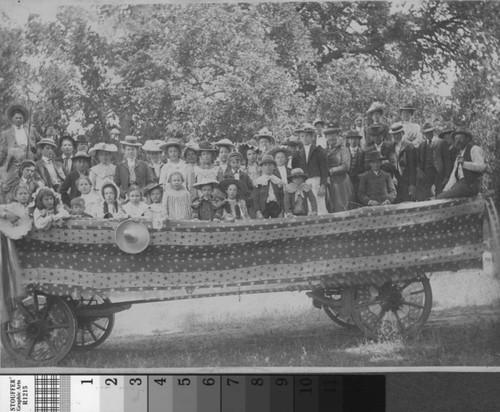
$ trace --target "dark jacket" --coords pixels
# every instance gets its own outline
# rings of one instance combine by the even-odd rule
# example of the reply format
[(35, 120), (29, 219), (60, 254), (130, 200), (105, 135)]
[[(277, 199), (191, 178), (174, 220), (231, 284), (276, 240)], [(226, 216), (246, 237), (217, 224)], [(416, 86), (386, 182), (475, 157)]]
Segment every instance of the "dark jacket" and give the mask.
[(276, 184), (270, 181), (265, 185), (259, 185), (254, 188), (253, 193), (253, 205), (256, 211), (262, 212), (265, 210), (269, 193), (269, 189), (270, 185), (272, 185), (276, 198), (281, 210), (283, 210), (284, 194), (283, 187), (281, 187)]
[(291, 173), (291, 169), (288, 167), (286, 167), (286, 176), (281, 176), (277, 167), (276, 166), (273, 174), (283, 180), (283, 177), (286, 182)]
[[(116, 168), (114, 180), (117, 185), (120, 189), (120, 194), (123, 199), (127, 191), (131, 184), (130, 179), (130, 175), (127, 162), (125, 158)], [(151, 169), (146, 162), (136, 159), (134, 170), (135, 168), (136, 179), (135, 183), (142, 188), (149, 184), (154, 183), (153, 175)]]
[(419, 168), (424, 171), (426, 163), (427, 147), (431, 144), (432, 152), (432, 162), (438, 174), (441, 178), (448, 177), (452, 170), (453, 165), (451, 161), (451, 157), (449, 149), (447, 142), (443, 141), (444, 140), (438, 138), (434, 143), (429, 143), (428, 139), (424, 140), (419, 147), (420, 156), (419, 157)]
[(305, 151), (303, 147), (298, 151), (292, 162), (292, 168), (301, 168), (307, 174), (309, 178), (316, 177), (320, 177), (320, 185), (326, 185), (328, 177), (327, 155), (325, 150), (319, 146), (311, 145), (308, 160), (306, 160)]
[(198, 197), (193, 200), (192, 205), (193, 213), (193, 217), (202, 220), (211, 221), (215, 219), (222, 219), (223, 211), (223, 207), (224, 201), (211, 198), (212, 199), (206, 199), (203, 197)]
[(59, 189), (59, 193), (61, 194), (61, 200), (65, 205), (70, 206), (71, 200), (75, 198), (80, 196), (81, 194), (78, 189), (76, 182), (81, 177), (80, 173), (76, 170), (72, 170), (69, 174), (65, 179), (61, 185)]
[[(0, 167), (5, 163), (10, 161), (9, 149), (16, 145), (15, 130), (13, 125), (11, 127), (1, 132), (0, 137)], [(36, 143), (40, 140), (40, 136), (34, 127), (29, 128), (25, 124), (23, 127), (28, 138), (28, 143), (29, 149), (27, 157), (29, 159), (34, 160), (35, 156), (37, 152)]]
[[(55, 184), (52, 180), (44, 162), (42, 158), (36, 162), (36, 170), (41, 178), (42, 178), (46, 186), (50, 188), (54, 188)], [(53, 162), (57, 175), (61, 181), (61, 184), (65, 179), (65, 174), (62, 167), (62, 164), (54, 160), (51, 162)]]
[[(252, 199), (252, 195), (254, 187), (253, 183), (249, 176), (244, 172), (240, 169), (239, 172), (239, 180), (245, 184), (247, 188), (247, 192), (246, 193), (242, 193), (240, 194), (241, 198), (245, 200), (248, 203)], [(234, 173), (233, 173), (231, 168), (229, 167), (224, 174), (222, 180), (227, 179), (234, 179)]]
[(357, 194), (359, 202), (367, 206), (370, 200), (381, 202), (388, 200), (393, 203), (396, 197), (396, 190), (390, 174), (381, 170), (379, 176), (376, 175), (370, 170), (361, 175)]
[[(401, 150), (398, 157), (396, 159), (396, 143), (394, 142), (391, 146), (388, 156), (389, 160), (389, 164), (393, 167), (394, 173), (398, 181), (402, 181), (411, 186), (416, 186), (417, 174), (416, 172), (417, 166), (416, 150), (414, 145), (410, 142), (403, 140)], [(403, 173), (399, 173), (397, 165), (397, 164)]]

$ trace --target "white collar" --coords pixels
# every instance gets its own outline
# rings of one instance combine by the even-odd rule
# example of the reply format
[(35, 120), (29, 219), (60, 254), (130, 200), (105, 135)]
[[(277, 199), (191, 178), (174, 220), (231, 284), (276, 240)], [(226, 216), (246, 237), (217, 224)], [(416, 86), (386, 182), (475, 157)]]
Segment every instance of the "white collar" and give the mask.
[(52, 160), (51, 160), (44, 156), (42, 156), (42, 161), (43, 159), (44, 163), (52, 163)]

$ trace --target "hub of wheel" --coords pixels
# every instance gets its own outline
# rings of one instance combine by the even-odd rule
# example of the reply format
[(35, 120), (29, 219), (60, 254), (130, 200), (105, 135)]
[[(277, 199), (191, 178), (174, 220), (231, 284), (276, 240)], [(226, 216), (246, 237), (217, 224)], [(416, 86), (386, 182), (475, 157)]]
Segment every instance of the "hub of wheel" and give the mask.
[(26, 327), (26, 334), (28, 338), (35, 339), (39, 339), (45, 337), (48, 333), (45, 322), (41, 320), (36, 320), (34, 321), (29, 323)]
[(401, 308), (403, 300), (402, 294), (395, 285), (391, 284), (385, 284), (381, 289), (379, 297), (381, 301), (381, 305), (384, 311), (395, 311)]

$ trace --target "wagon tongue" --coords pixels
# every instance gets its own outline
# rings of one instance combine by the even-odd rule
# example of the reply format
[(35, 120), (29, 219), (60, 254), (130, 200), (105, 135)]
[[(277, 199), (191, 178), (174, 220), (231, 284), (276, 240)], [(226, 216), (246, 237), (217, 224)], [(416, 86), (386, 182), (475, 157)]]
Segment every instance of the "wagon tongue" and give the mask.
[(112, 314), (126, 310), (130, 309), (132, 305), (131, 303), (105, 303), (101, 304), (95, 305), (90, 305), (86, 307), (78, 308), (78, 317), (82, 317), (97, 318), (110, 316)]

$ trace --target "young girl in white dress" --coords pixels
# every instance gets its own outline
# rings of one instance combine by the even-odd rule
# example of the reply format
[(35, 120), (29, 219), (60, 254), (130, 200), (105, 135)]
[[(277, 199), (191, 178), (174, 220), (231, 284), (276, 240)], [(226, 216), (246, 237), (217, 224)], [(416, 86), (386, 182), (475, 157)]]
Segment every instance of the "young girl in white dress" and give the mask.
[(142, 200), (142, 193), (140, 187), (136, 185), (131, 185), (127, 192), (128, 202), (123, 204), (122, 207), (124, 211), (130, 218), (135, 219), (146, 218), (149, 208), (147, 204)]
[(169, 184), (163, 195), (163, 203), (169, 219), (178, 220), (187, 220), (191, 219), (191, 195), (184, 185), (184, 179), (181, 173), (175, 172), (169, 176)]
[(170, 139), (162, 146), (165, 151), (167, 155), (167, 163), (162, 166), (160, 174), (159, 183), (163, 184), (165, 190), (167, 189), (168, 183), (170, 177), (174, 172), (178, 172), (182, 174), (184, 181), (188, 180), (187, 179), (187, 167), (185, 161), (181, 157), (182, 143), (176, 139)]
[(99, 163), (89, 169), (89, 176), (93, 190), (98, 194), (104, 182), (112, 181), (114, 177), (116, 169), (115, 165), (111, 163), (111, 154), (118, 151), (117, 147), (113, 144), (109, 144), (100, 142), (93, 146), (89, 151), (90, 156), (94, 153)]

